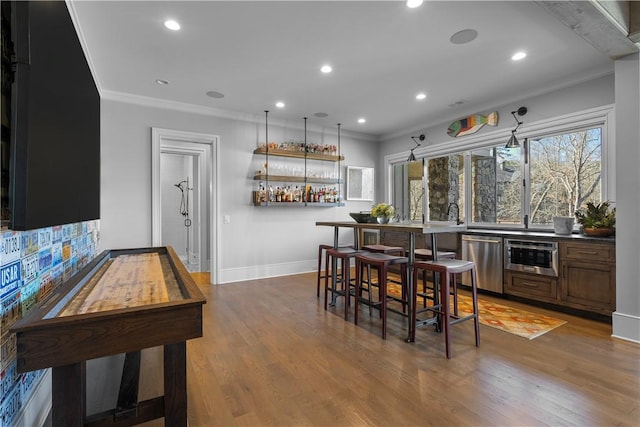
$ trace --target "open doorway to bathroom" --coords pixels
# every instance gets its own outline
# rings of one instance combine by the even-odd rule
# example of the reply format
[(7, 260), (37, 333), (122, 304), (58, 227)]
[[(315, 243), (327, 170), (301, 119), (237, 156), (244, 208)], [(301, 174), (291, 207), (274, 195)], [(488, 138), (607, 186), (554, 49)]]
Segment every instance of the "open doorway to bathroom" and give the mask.
[(152, 246), (172, 246), (190, 272), (210, 272), (210, 283), (218, 283), (217, 218), (217, 146), (218, 136), (153, 128), (152, 136)]
[[(203, 272), (209, 270), (208, 265), (201, 264), (203, 250), (207, 251), (207, 229), (208, 224), (206, 212), (207, 208), (206, 197), (202, 197), (202, 185), (200, 181), (199, 160), (197, 155), (161, 152), (160, 158), (161, 176), (161, 216), (162, 244), (172, 246), (189, 271), (194, 272)], [(204, 259), (208, 259), (206, 252)]]

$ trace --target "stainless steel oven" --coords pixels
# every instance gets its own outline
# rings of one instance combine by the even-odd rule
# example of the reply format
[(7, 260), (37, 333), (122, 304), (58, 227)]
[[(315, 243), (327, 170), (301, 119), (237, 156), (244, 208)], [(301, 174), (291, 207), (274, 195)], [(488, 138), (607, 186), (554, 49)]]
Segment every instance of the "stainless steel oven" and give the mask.
[(558, 277), (558, 246), (556, 242), (513, 239), (505, 239), (505, 256), (504, 261), (505, 265), (505, 269)]

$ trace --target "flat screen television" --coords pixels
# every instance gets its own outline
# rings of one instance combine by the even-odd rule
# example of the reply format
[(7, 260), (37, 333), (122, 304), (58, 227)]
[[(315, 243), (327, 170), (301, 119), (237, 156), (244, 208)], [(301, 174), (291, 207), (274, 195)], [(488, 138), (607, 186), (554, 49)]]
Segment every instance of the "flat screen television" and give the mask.
[[(100, 97), (66, 4), (62, 1), (7, 2), (2, 1), (3, 39), (2, 106), (10, 109), (9, 129), (5, 131), (5, 117), (9, 116), (3, 112), (2, 182), (3, 212), (3, 227), (15, 230), (27, 230), (100, 218)], [(10, 23), (10, 41), (5, 37), (4, 22)], [(4, 61), (8, 55), (11, 62), (10, 72)], [(11, 91), (4, 94), (10, 80)], [(5, 170), (7, 156), (9, 160), (8, 171)], [(10, 142), (4, 143), (8, 132)]]

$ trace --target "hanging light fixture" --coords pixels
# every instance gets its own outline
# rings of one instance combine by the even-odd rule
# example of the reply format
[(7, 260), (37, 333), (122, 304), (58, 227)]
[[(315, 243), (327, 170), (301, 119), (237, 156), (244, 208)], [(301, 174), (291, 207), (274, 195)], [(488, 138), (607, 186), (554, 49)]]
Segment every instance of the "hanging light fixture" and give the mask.
[[(418, 135), (420, 136), (412, 136), (411, 138), (414, 142), (417, 145), (410, 150), (410, 155), (407, 161), (409, 162), (416, 161), (416, 158), (414, 154), (414, 150), (422, 145), (419, 143), (425, 140), (425, 135), (423, 134)], [(417, 138), (420, 142), (416, 141)]]
[(507, 143), (505, 148), (517, 148), (521, 146), (516, 136), (516, 132), (519, 126), (523, 124), (523, 122), (518, 120), (516, 113), (520, 116), (524, 116), (527, 112), (527, 107), (521, 107), (517, 110), (511, 112), (518, 125), (512, 130), (512, 134)]

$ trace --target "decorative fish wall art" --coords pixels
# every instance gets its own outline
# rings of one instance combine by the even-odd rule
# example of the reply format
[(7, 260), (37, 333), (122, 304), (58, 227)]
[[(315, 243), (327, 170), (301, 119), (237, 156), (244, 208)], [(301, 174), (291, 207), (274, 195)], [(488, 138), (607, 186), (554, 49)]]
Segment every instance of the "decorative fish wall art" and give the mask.
[(450, 124), (447, 131), (447, 134), (452, 137), (457, 137), (475, 133), (486, 124), (490, 126), (497, 126), (498, 122), (498, 112), (494, 111), (487, 116), (477, 114), (460, 119)]

